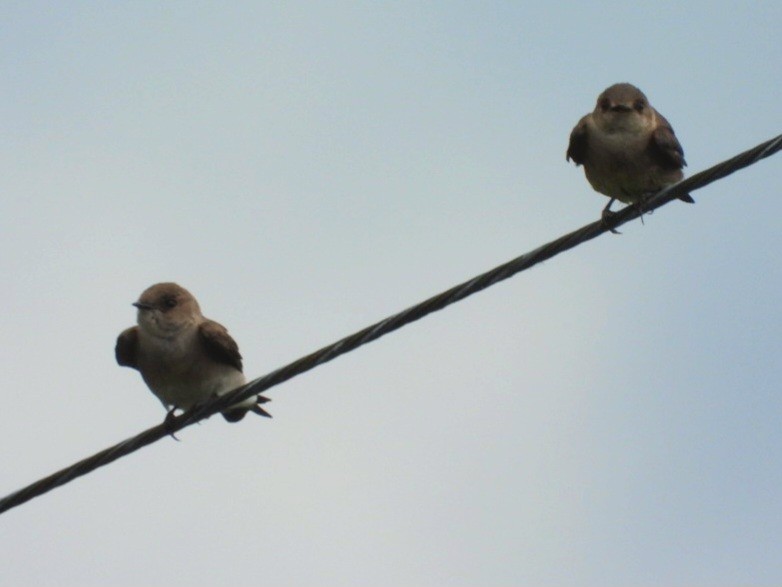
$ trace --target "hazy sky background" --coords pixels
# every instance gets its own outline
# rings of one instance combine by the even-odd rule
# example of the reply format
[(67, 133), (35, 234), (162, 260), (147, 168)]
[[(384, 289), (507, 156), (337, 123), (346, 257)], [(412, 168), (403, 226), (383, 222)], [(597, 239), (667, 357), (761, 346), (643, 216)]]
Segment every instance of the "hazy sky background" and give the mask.
[[(596, 219), (606, 201), (564, 157), (570, 130), (608, 84), (635, 82), (676, 128), (692, 174), (782, 132), (782, 3), (649, 2), (645, 3), (414, 3), (4, 2), (0, 24), (0, 194), (3, 409), (0, 413), (0, 494), (4, 495), (161, 421), (165, 412), (135, 371), (114, 364), (116, 334), (136, 320), (131, 303), (154, 282), (175, 280), (195, 293), (206, 315), (226, 325), (239, 344), (251, 379)], [(782, 156), (773, 157), (694, 194), (696, 206), (675, 202), (615, 236), (607, 235), (268, 392), (273, 421), (249, 416), (238, 426), (213, 418), (54, 491), (0, 516), (0, 583), (21, 586), (188, 585), (779, 585), (782, 581), (782, 396), (780, 389)]]

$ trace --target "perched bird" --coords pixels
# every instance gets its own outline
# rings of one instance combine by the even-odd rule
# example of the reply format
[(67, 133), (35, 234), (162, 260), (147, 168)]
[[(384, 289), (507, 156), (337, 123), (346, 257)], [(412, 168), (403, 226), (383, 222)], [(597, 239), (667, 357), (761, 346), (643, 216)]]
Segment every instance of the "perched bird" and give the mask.
[[(115, 353), (118, 364), (136, 369), (140, 372), (146, 384), (168, 411), (166, 422), (170, 421), (176, 408), (185, 410), (244, 385), (246, 381), (242, 371), (242, 359), (237, 344), (223, 325), (203, 317), (197, 301), (191, 293), (175, 283), (159, 283), (147, 288), (133, 305), (137, 308), (137, 325), (122, 332), (117, 339)], [(221, 414), (231, 423), (242, 419), (249, 410), (262, 416), (271, 417), (260, 405), (270, 400), (259, 394), (227, 409)]]
[[(617, 199), (625, 203), (643, 202), (645, 197), (683, 179), (682, 167), (686, 166), (682, 148), (669, 122), (651, 106), (642, 91), (629, 83), (619, 83), (609, 87), (600, 94), (593, 112), (582, 117), (571, 133), (566, 159), (584, 167), (586, 177), (594, 189), (611, 198), (603, 211), (603, 219), (610, 218), (612, 202)], [(695, 203), (689, 194), (678, 196), (684, 202)]]

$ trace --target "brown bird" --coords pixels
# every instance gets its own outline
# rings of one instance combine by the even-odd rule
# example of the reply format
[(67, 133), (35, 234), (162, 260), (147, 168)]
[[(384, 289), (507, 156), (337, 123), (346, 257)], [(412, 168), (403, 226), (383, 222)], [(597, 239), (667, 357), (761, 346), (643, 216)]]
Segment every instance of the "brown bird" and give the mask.
[[(170, 421), (176, 408), (185, 410), (244, 385), (246, 381), (242, 371), (242, 359), (237, 344), (223, 325), (203, 317), (197, 301), (191, 293), (175, 283), (159, 283), (147, 288), (133, 305), (137, 308), (137, 325), (122, 332), (117, 339), (115, 353), (118, 364), (136, 369), (140, 372), (146, 384), (168, 411), (166, 422)], [(270, 400), (258, 394), (227, 409), (221, 414), (230, 422), (240, 421), (249, 410), (262, 416), (271, 417), (260, 405)]]
[[(620, 83), (611, 86), (600, 94), (593, 112), (582, 117), (571, 133), (566, 159), (584, 167), (586, 177), (594, 189), (610, 198), (603, 211), (603, 218), (608, 219), (612, 213), (610, 207), (617, 199), (625, 203), (643, 202), (646, 197), (665, 187), (676, 183), (683, 178), (682, 168), (686, 165), (682, 148), (669, 122), (651, 106), (642, 91), (629, 83)], [(684, 202), (695, 203), (689, 194), (678, 196)]]

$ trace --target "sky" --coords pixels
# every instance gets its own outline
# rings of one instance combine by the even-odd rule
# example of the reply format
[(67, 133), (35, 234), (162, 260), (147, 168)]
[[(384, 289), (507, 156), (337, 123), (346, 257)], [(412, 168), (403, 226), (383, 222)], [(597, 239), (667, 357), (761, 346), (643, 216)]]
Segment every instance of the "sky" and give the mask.
[[(205, 315), (227, 326), (244, 356), (246, 374), (253, 379), (598, 218), (606, 201), (565, 158), (569, 131), (607, 85), (625, 81), (638, 85), (674, 126), (692, 174), (781, 133), (782, 4), (697, 1), (684, 3), (340, 2), (301, 3), (197, 2), (4, 2), (0, 32), (0, 120), (0, 273), (3, 408), (0, 412), (0, 495), (4, 495), (161, 422), (165, 412), (136, 372), (114, 363), (115, 336), (136, 321), (132, 304), (151, 283), (174, 280), (195, 294)], [(782, 412), (780, 342), (782, 156), (775, 156), (694, 193), (695, 206), (676, 201), (613, 235), (607, 234), (267, 392), (272, 421), (251, 416), (235, 426), (214, 417), (63, 486), (0, 516), (1, 583), (20, 586), (269, 585), (285, 586), (778, 585), (782, 582)]]

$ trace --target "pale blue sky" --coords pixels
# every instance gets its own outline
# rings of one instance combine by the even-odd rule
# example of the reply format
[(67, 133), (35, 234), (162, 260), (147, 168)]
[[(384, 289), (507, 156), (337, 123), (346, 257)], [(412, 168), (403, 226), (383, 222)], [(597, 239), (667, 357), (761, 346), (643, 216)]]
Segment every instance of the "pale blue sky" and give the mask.
[[(131, 303), (152, 282), (175, 280), (196, 294), (206, 315), (225, 324), (241, 346), (248, 376), (253, 378), (595, 219), (606, 202), (564, 158), (569, 131), (607, 85), (624, 80), (637, 84), (674, 125), (693, 173), (782, 132), (782, 5), (778, 3), (584, 3), (576, 5), (504, 3), (59, 3), (5, 2), (0, 30), (1, 113), (0, 194), (3, 409), (0, 415), (0, 491), (3, 495), (162, 420), (164, 413), (137, 373), (114, 364), (115, 335), (136, 320)], [(249, 418), (234, 427), (217, 418), (183, 431), (180, 444), (167, 439), (1, 516), (2, 583), (12, 585), (553, 585), (779, 585), (782, 581), (782, 398), (780, 390), (782, 160), (778, 155), (694, 194), (696, 206), (675, 202), (646, 219), (574, 250), (269, 392), (273, 421)]]

